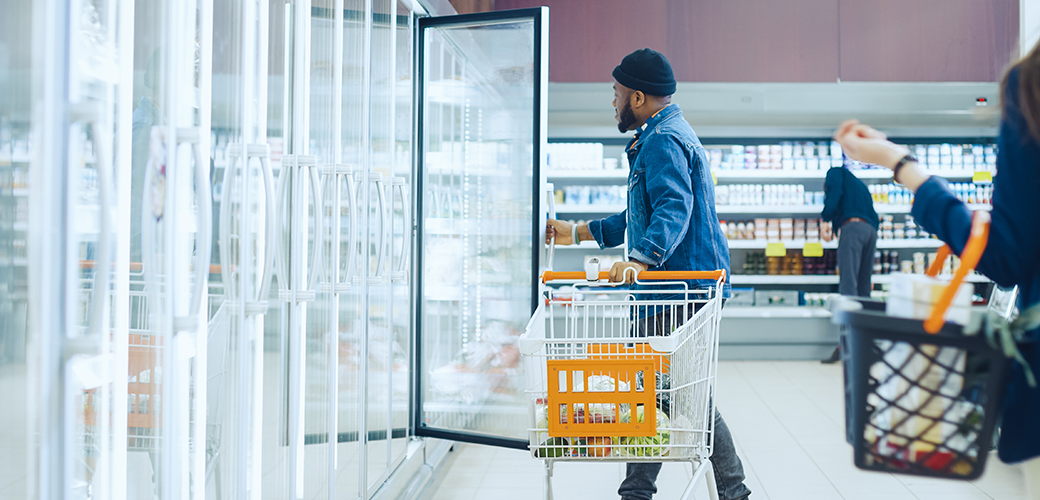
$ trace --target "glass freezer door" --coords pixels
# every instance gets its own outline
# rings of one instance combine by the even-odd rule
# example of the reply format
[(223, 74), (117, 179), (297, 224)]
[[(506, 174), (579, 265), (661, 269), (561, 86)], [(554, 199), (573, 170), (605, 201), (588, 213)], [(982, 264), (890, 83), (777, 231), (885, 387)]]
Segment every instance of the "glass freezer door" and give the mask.
[(540, 206), (545, 137), (545, 121), (548, 56), (548, 8), (542, 8), (420, 19), (418, 29), (418, 128), (417, 225), (416, 372), (414, 429), (417, 435), (526, 449), (528, 410), (523, 391), (524, 376), (517, 343), (535, 307), (541, 235), (545, 222)]

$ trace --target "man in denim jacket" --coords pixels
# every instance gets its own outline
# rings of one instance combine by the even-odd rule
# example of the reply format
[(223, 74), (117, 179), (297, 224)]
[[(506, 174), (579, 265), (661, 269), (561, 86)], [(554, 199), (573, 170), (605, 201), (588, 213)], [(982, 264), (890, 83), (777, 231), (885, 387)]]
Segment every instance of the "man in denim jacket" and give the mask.
[[(624, 244), (626, 231), (629, 243), (627, 262), (615, 263), (610, 272), (611, 281), (633, 283), (636, 274), (644, 270), (690, 271), (724, 269), (729, 274), (729, 248), (715, 212), (714, 188), (705, 151), (678, 106), (669, 102), (676, 88), (671, 66), (663, 55), (650, 49), (641, 49), (630, 54), (613, 70), (615, 119), (621, 132), (638, 130), (626, 149), (630, 164), (628, 208), (620, 214), (578, 225), (550, 219), (546, 238), (556, 235), (557, 245), (575, 244), (583, 240), (595, 240), (603, 249)], [(743, 483), (744, 473), (727, 426), (716, 409), (714, 451), (711, 459), (720, 500), (745, 500), (751, 492)], [(626, 477), (618, 491), (624, 500), (650, 500), (656, 491), (655, 481), (661, 467), (661, 463), (629, 463)], [(666, 334), (676, 325), (665, 324), (669, 315), (662, 313), (648, 320), (658, 332), (639, 332), (647, 335)], [(710, 280), (695, 280), (690, 282), (693, 287), (707, 288), (715, 284)], [(726, 282), (723, 293), (728, 298), (731, 284)]]

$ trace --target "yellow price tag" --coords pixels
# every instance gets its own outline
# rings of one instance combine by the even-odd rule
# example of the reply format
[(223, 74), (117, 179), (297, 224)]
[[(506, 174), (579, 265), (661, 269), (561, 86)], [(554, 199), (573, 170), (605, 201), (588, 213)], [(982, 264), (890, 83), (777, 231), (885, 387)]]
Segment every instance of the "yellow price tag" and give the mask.
[(973, 182), (978, 183), (993, 182), (993, 177), (991, 173), (986, 171), (976, 171), (973, 175)]
[(819, 257), (823, 256), (823, 248), (822, 243), (816, 242), (806, 242), (803, 248), (803, 257)]
[(712, 177), (713, 181), (713, 184), (715, 185), (719, 184), (717, 182), (717, 178), (714, 172), (711, 172)]
[(771, 243), (768, 243), (766, 248), (765, 253), (767, 257), (782, 257), (786, 255), (786, 249), (784, 243), (780, 242), (775, 242)]

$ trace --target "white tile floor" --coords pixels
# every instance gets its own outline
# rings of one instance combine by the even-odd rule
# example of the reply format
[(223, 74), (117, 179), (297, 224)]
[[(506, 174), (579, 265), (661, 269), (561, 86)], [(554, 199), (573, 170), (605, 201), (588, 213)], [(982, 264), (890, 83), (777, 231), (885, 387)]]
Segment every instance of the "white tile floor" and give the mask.
[[(720, 408), (734, 436), (754, 500), (1025, 500), (1021, 470), (1001, 463), (995, 456), (989, 461), (985, 475), (976, 482), (947, 481), (862, 471), (853, 467), (851, 447), (845, 443), (842, 377), (840, 364), (827, 366), (814, 362), (720, 362), (718, 396)], [(423, 500), (541, 499), (542, 463), (523, 451), (458, 444)], [(568, 500), (617, 499), (616, 490), (623, 476), (623, 464), (586, 464), (564, 463), (557, 465), (553, 480), (555, 498)], [(658, 499), (677, 499), (688, 481), (682, 465), (666, 463), (658, 482)], [(706, 491), (697, 491), (697, 500), (707, 499)]]

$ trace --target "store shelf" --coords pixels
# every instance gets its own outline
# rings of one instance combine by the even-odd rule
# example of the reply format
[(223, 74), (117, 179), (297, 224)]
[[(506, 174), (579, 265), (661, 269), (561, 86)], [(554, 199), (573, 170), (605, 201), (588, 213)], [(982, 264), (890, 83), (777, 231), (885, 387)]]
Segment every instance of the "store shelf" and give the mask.
[(717, 214), (784, 214), (819, 214), (823, 208), (823, 204), (819, 205), (717, 205), (716, 210)]
[[(991, 280), (985, 276), (978, 274), (970, 274), (965, 277), (965, 282), (972, 283), (989, 283)], [(872, 275), (872, 283), (879, 284), (888, 284), (892, 282), (892, 275)], [(948, 280), (952, 279), (952, 275), (939, 275), (937, 279), (944, 280)]]
[(825, 285), (838, 284), (838, 275), (733, 275), (731, 281), (731, 285)]
[(628, 170), (574, 170), (570, 171), (564, 170), (551, 170), (546, 173), (546, 177), (551, 181), (556, 180), (611, 180), (620, 181), (628, 179)]
[[(783, 244), (786, 249), (803, 249), (807, 240), (766, 241), (768, 240), (728, 240), (729, 249), (765, 249), (768, 243), (778, 242)], [(821, 243), (824, 249), (833, 249), (837, 248), (837, 241), (814, 243)]]
[(557, 213), (576, 214), (612, 214), (619, 213), (627, 209), (627, 205), (617, 204), (619, 205), (574, 205), (560, 204), (555, 207)]
[[(940, 248), (944, 243), (936, 239), (903, 239), (899, 240), (893, 239), (889, 240), (879, 239), (876, 244), (876, 249), (927, 248)], [(768, 244), (774, 241), (760, 240), (728, 240), (729, 248), (734, 249), (764, 250)], [(786, 249), (803, 249), (806, 242), (805, 240), (776, 241), (783, 244)], [(838, 245), (837, 240), (829, 242), (819, 242), (824, 249), (836, 249)]]
[[(731, 285), (835, 285), (839, 283), (839, 275), (732, 275)], [(972, 273), (965, 278), (965, 282), (976, 283), (987, 283), (991, 281), (984, 276)], [(892, 275), (873, 275), (871, 279), (873, 284), (887, 284), (892, 282)], [(938, 279), (951, 279), (950, 275), (940, 275)]]
[(938, 239), (930, 238), (919, 238), (917, 239), (901, 239), (903, 240), (893, 239), (889, 240), (881, 239), (877, 240), (876, 245), (877, 249), (929, 249), (936, 249), (941, 247), (944, 243)]
[(27, 231), (28, 229), (28, 223), (23, 221), (18, 221), (20, 222), (14, 222), (13, 225), (12, 229), (15, 231)]
[[(875, 204), (875, 209), (878, 214), (889, 214), (910, 213), (911, 211), (912, 205)], [(992, 206), (988, 204), (968, 204), (969, 210), (983, 210), (988, 211), (992, 209)]]
[(785, 319), (796, 318), (830, 318), (833, 314), (824, 307), (812, 306), (785, 307), (779, 306), (752, 307), (727, 306), (722, 309), (722, 318), (760, 319), (783, 318)]
[(28, 197), (29, 195), (29, 189), (27, 188), (14, 188), (12, 191), (12, 196), (17, 197)]
[[(717, 180), (728, 180), (735, 179), (744, 180), (767, 179), (824, 179), (828, 169), (816, 170), (781, 170), (763, 169), (729, 170), (713, 169)], [(892, 173), (889, 169), (862, 169), (851, 171), (860, 179), (892, 179)], [(970, 179), (975, 175), (975, 170), (929, 170), (929, 174), (951, 179)]]

